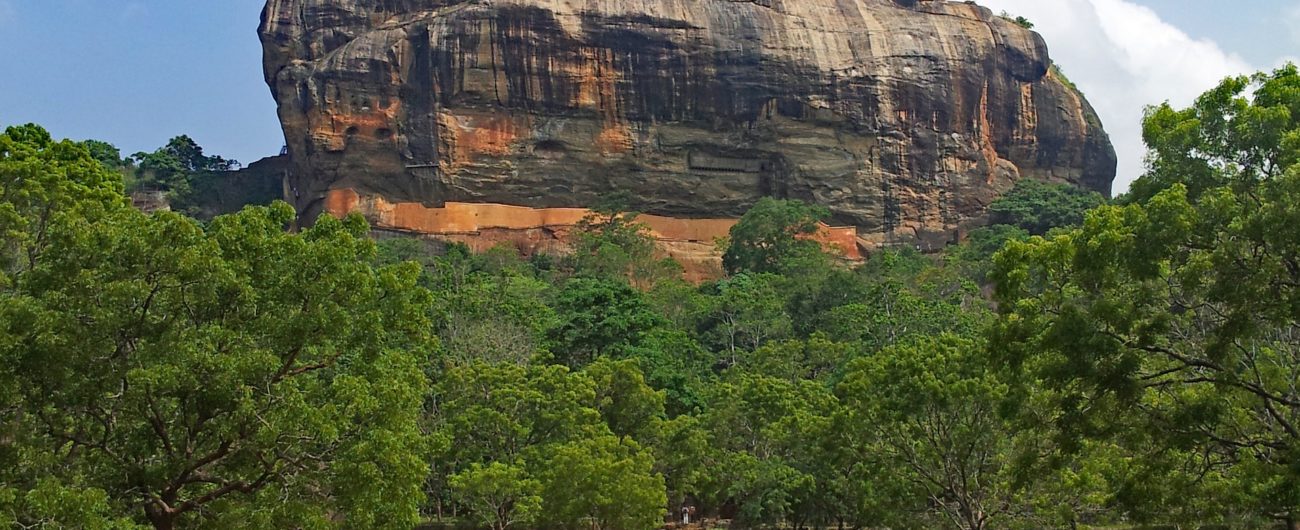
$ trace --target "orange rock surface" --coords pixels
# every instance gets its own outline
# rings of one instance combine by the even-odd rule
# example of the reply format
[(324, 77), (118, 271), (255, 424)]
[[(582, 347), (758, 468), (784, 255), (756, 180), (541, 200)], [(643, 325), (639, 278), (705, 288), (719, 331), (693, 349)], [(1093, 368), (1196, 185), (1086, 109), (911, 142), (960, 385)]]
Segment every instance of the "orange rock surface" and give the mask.
[[(476, 251), (483, 251), (503, 244), (515, 247), (521, 254), (532, 255), (540, 252), (561, 253), (569, 251), (568, 236), (576, 225), (593, 211), (581, 208), (535, 208), (498, 204), (448, 202), (442, 207), (429, 207), (419, 203), (394, 203), (377, 196), (363, 196), (351, 189), (334, 189), (326, 195), (325, 210), (336, 217), (359, 212), (377, 229), (407, 232), (465, 244)], [(646, 225), (658, 243), (660, 253), (681, 262), (688, 280), (696, 282), (718, 277), (721, 273), (721, 255), (716, 244), (719, 239), (727, 237), (737, 218), (689, 219), (643, 214), (636, 219)], [(814, 239), (845, 259), (862, 260), (855, 228), (823, 226)]]

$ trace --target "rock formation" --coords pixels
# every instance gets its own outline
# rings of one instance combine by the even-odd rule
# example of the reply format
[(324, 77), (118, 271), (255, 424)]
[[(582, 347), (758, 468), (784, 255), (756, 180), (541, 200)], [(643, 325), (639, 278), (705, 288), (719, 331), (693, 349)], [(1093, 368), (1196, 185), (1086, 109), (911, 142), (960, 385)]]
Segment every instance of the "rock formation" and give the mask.
[(830, 224), (851, 227), (863, 248), (893, 241), (941, 244), (967, 223), (978, 220), (989, 203), (1021, 177), (1066, 182), (1108, 194), (1115, 171), (1115, 152), (1087, 100), (1054, 74), (1043, 38), (972, 3), (913, 0), (268, 0), (261, 27), (267, 80), (277, 101), (292, 161), (288, 190), (304, 215), (358, 208), (386, 228), (434, 234), (481, 234), (486, 229), (523, 230), (517, 222), (437, 222), (456, 215), (488, 216), (464, 205), (525, 207), (536, 212), (521, 217), (547, 222), (545, 210), (588, 207), (615, 190), (635, 196), (635, 208), (659, 217), (710, 222), (738, 216), (765, 194), (825, 204), (834, 213)]

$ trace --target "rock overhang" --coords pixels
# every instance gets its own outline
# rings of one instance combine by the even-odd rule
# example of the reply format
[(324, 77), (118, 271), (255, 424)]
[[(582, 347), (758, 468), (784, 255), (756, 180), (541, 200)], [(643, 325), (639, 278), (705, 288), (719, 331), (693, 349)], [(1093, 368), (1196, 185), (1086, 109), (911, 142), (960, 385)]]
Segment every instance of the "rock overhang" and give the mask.
[(985, 207), (1022, 177), (1065, 182), (1108, 193), (1115, 166), (1115, 153), (1086, 99), (1055, 77), (1043, 38), (974, 4), (939, 1), (827, 0), (508, 0), (446, 1), (270, 0), (262, 21), (267, 76), (277, 100), (294, 168), (290, 187), (308, 216), (324, 210), (330, 190), (347, 189), (393, 202), (505, 204), (535, 208), (587, 208), (609, 193), (622, 192), (637, 199), (636, 209), (681, 219), (735, 217), (763, 196), (801, 199), (829, 207), (835, 224), (854, 226), (865, 243), (944, 238), (979, 219)]

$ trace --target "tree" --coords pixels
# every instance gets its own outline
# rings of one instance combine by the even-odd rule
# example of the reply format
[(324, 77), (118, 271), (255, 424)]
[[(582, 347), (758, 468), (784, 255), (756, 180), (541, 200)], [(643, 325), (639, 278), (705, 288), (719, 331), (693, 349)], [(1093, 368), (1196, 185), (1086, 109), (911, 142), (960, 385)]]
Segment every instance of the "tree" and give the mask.
[[(0, 485), (0, 520), (0, 525), (11, 528), (80, 528), (96, 530), (139, 530), (146, 527), (134, 524), (129, 518), (116, 514), (105, 492), (98, 489), (69, 486), (55, 479), (44, 478), (37, 481), (35, 487), (21, 494), (14, 489)], [(0, 484), (7, 484), (10, 480), (6, 477)]]
[(120, 150), (115, 146), (109, 143), (97, 140), (86, 140), (81, 143), (95, 160), (99, 162), (107, 168), (117, 170), (126, 168), (129, 164), (129, 160), (123, 159)]
[(537, 480), (529, 477), (523, 466), (493, 462), (485, 466), (477, 463), (450, 478), (451, 487), (459, 501), (465, 505), (493, 530), (505, 530), (516, 524), (530, 524), (540, 515), (542, 498), (538, 495), (541, 485)]
[(1300, 71), (1294, 63), (1271, 72), (1225, 79), (1221, 84), (1199, 96), (1191, 107), (1177, 110), (1167, 103), (1148, 109), (1143, 124), (1143, 138), (1148, 148), (1148, 171), (1133, 183), (1126, 199), (1130, 202), (1143, 202), (1176, 184), (1182, 184), (1193, 202), (1208, 190), (1224, 186), (1243, 185), (1279, 177), (1300, 160), (1300, 101), (1295, 94), (1300, 88)]
[(513, 477), (517, 480), (515, 493), (522, 495), (536, 493), (523, 487), (523, 481), (539, 479), (540, 459), (546, 458), (548, 448), (571, 441), (609, 434), (596, 405), (595, 386), (591, 379), (556, 365), (527, 365), (474, 361), (449, 365), (429, 394), (425, 424), (433, 439), (445, 442), (434, 447), (427, 456), (433, 467), (427, 485), (438, 515), (442, 516), (445, 501), (451, 501), (453, 510), (461, 503), (483, 518), (481, 499), (467, 494), (463, 484), (460, 493), (455, 493), (453, 479), (478, 465), (487, 467), (495, 463), (524, 469)]
[(1018, 507), (1017, 490), (1010, 464), (1014, 433), (999, 415), (999, 407), (1009, 388), (989, 372), (979, 344), (949, 335), (893, 347), (854, 362), (837, 390), (849, 416), (849, 424), (878, 468), (871, 478), (891, 484), (891, 489), (897, 492), (892, 512), (905, 514), (935, 512), (953, 528), (976, 530), (997, 526)]
[(550, 332), (557, 360), (574, 368), (584, 366), (601, 356), (614, 353), (640, 344), (644, 334), (663, 324), (663, 319), (653, 312), (640, 293), (622, 281), (603, 279), (575, 278), (566, 282), (556, 298), (554, 308), (559, 316), (559, 322)]
[(988, 210), (991, 223), (1014, 226), (1035, 235), (1043, 235), (1053, 228), (1077, 226), (1082, 223), (1084, 213), (1105, 203), (1105, 199), (1098, 193), (1063, 184), (1048, 183), (1030, 179), (1022, 179), (1016, 182), (1012, 190), (992, 203)]
[(42, 253), (49, 244), (51, 227), (65, 218), (97, 219), (112, 211), (126, 207), (120, 176), (102, 166), (83, 145), (66, 140), (57, 142), (42, 127), (32, 124), (7, 128), (0, 136), (0, 289), (11, 287), (13, 276), (34, 267)]
[[(1207, 484), (1237, 476), (1258, 489), (1255, 501), (1261, 513), (1294, 518), (1297, 477), (1291, 471), (1298, 438), (1292, 426), (1300, 415), (1292, 373), (1300, 363), (1300, 342), (1295, 341), (1298, 273), (1294, 268), (1300, 243), (1288, 227), (1300, 220), (1293, 205), (1300, 196), (1300, 172), (1293, 171), (1246, 195), (1223, 188), (1203, 192), (1200, 205), (1192, 205), (1182, 184), (1155, 196), (1146, 204), (1104, 208), (1092, 214), (1082, 230), (1055, 238), (1010, 245), (998, 257), (999, 300), (1004, 313), (997, 332), (1007, 362), (1044, 382), (1058, 411), (1055, 422), (1066, 435), (1077, 438), (1124, 436), (1123, 426), (1161, 435), (1148, 443), (1173, 449), (1189, 449), (1187, 465), (1208, 476)], [(1183, 500), (1194, 498), (1190, 491), (1182, 491)], [(1131, 421), (1119, 421), (1131, 413), (1138, 416)]]
[(993, 256), (1010, 241), (1021, 241), (1029, 238), (1030, 234), (1025, 230), (1015, 226), (999, 224), (979, 228), (970, 232), (966, 240), (960, 245), (948, 248), (945, 253), (947, 264), (956, 268), (964, 275), (982, 286), (989, 284), (988, 275), (992, 268)]
[(739, 364), (743, 370), (793, 381), (806, 380), (814, 380), (828, 383), (848, 360), (853, 349), (851, 345), (828, 340), (824, 334), (818, 333), (807, 340), (789, 340), (769, 343), (757, 349)]
[(228, 171), (239, 167), (239, 162), (214, 155), (205, 155), (202, 147), (186, 134), (172, 138), (165, 146), (150, 153), (138, 152), (130, 156), (130, 160), (136, 164), (136, 176), (139, 182), (147, 186), (155, 186), (172, 194), (174, 198), (183, 197), (190, 192), (193, 179), (202, 174)]
[(709, 406), (703, 420), (710, 427), (712, 444), (718, 452), (707, 494), (714, 502), (735, 504), (738, 518), (746, 524), (774, 524), (790, 520), (798, 526), (816, 515), (810, 508), (819, 495), (819, 477), (813, 473), (818, 467), (818, 444), (813, 442), (825, 434), (831, 417), (839, 407), (827, 386), (811, 381), (792, 381), (739, 370), (729, 370), (724, 381), (713, 387)]
[(621, 208), (606, 206), (583, 218), (575, 228), (574, 249), (570, 256), (576, 274), (608, 279), (628, 280), (639, 288), (649, 288), (662, 281), (680, 276), (682, 267), (670, 258), (656, 258), (656, 244), (648, 226), (637, 221), (638, 213), (625, 211)]
[(664, 392), (666, 412), (671, 416), (691, 413), (703, 405), (703, 390), (715, 364), (715, 356), (706, 350), (687, 333), (675, 330), (659, 328), (647, 333), (639, 345), (624, 349), (619, 357), (636, 361), (644, 374), (645, 380), (652, 388)]
[(810, 261), (814, 262), (825, 258), (820, 244), (810, 238), (819, 232), (821, 221), (829, 216), (829, 211), (822, 207), (791, 200), (779, 200), (765, 197), (749, 210), (731, 230), (728, 245), (723, 257), (724, 266), (728, 273), (733, 274), (743, 271), (755, 273), (780, 273), (796, 270)]
[(631, 440), (605, 435), (575, 441), (547, 448), (545, 462), (538, 472), (543, 484), (543, 514), (547, 521), (560, 528), (606, 530), (650, 530), (661, 527), (666, 510), (667, 501), (663, 476), (653, 473), (653, 456)]
[(457, 442), (440, 459), (442, 463), (455, 468), (449, 475), (454, 474), (476, 462), (511, 462), (524, 457), (529, 448), (593, 436), (606, 431), (596, 406), (595, 386), (589, 378), (573, 373), (566, 367), (553, 365), (529, 366), (477, 362), (448, 368), (431, 395), (430, 425), (433, 430), (445, 432), (446, 438)]
[(611, 433), (622, 438), (630, 437), (644, 441), (652, 438), (665, 416), (665, 394), (648, 386), (637, 360), (616, 361), (602, 358), (589, 366), (583, 372), (595, 382), (596, 394), (595, 404)]
[(228, 171), (239, 166), (239, 162), (214, 155), (205, 155), (203, 148), (187, 135), (182, 135), (170, 139), (165, 146), (149, 154), (138, 153), (132, 157), (143, 164), (147, 160), (156, 160), (160, 157), (165, 157), (170, 160), (168, 166), (173, 165), (183, 171), (192, 173), (203, 172)]
[[(429, 294), (415, 285), (417, 271), (408, 265), (376, 270), (367, 264), (374, 251), (363, 220), (324, 218), (300, 235), (284, 232), (295, 212), (281, 203), (215, 219), (207, 229), (173, 213), (148, 216), (126, 208), (95, 220), (67, 217), (51, 226), (43, 255), (0, 300), (0, 386), (17, 398), (3, 413), (5, 424), (18, 424), (22, 437), (0, 439), (5, 451), (23, 456), (2, 489), (28, 496), (51, 489), (51, 480), (80, 496), (105, 495), (112, 516), (130, 515), (159, 529), (198, 524), (274, 527), (331, 524), (355, 528), (408, 527), (414, 523), (426, 468), (420, 456), (419, 407), (426, 383), (422, 366), (431, 347), (426, 316)], [(24, 511), (16, 518), (25, 524), (39, 520), (39, 512)]]
[(815, 479), (780, 458), (760, 458), (752, 453), (740, 451), (729, 451), (723, 453), (718, 462), (719, 467), (718, 476), (714, 480), (720, 483), (722, 488), (716, 495), (728, 502), (735, 503), (737, 511), (736, 518), (747, 526), (771, 525), (776, 526), (794, 517), (802, 499), (810, 497), (815, 487)]
[(1293, 112), (1300, 109), (1300, 76), (1293, 66), (1255, 77), (1255, 98), (1237, 97), (1247, 87), (1245, 78), (1228, 79), (1181, 112), (1164, 106), (1150, 113), (1145, 124), (1153, 150), (1152, 169), (1126, 206), (1103, 207), (1089, 214), (1082, 228), (1050, 238), (1010, 244), (996, 258), (997, 297), (1001, 314), (995, 333), (1001, 359), (1039, 387), (1030, 395), (1056, 410), (1050, 421), (1077, 446), (1095, 439), (1123, 444), (1126, 450), (1155, 455), (1146, 459), (1183, 472), (1194, 480), (1168, 480), (1182, 487), (1155, 495), (1120, 494), (1130, 501), (1148, 498), (1191, 504), (1224, 501), (1228, 510), (1201, 514), (1218, 518), (1242, 512), (1300, 524), (1300, 427), (1300, 396), (1296, 383), (1300, 360), (1297, 320), (1300, 316), (1300, 239), (1300, 175)]
[(875, 351), (888, 346), (907, 342), (915, 338), (933, 336), (946, 332), (964, 336), (974, 336), (990, 315), (987, 302), (981, 298), (979, 287), (950, 268), (938, 267), (928, 258), (912, 250), (883, 251), (857, 269), (855, 282), (863, 287), (854, 288), (863, 292), (859, 300), (831, 309), (822, 319), (821, 326), (831, 338), (843, 342), (859, 342), (866, 351)]
[(655, 459), (654, 471), (664, 477), (671, 507), (679, 505), (690, 496), (698, 498), (715, 471), (711, 466), (714, 451), (709, 444), (709, 434), (698, 416), (688, 415), (681, 415), (663, 422), (659, 430), (649, 444), (654, 453)]
[(772, 274), (754, 274), (742, 273), (721, 281), (716, 285), (719, 291), (715, 316), (717, 323), (715, 330), (718, 337), (717, 341), (730, 358), (729, 363), (736, 364), (739, 350), (754, 350), (769, 341), (786, 337), (792, 332), (790, 318), (785, 309), (784, 300), (774, 286), (780, 278)]
[(440, 326), (440, 338), (451, 358), (466, 362), (475, 361), (527, 363), (537, 355), (546, 351), (548, 330), (556, 325), (557, 315), (545, 302), (551, 291), (551, 286), (537, 279), (510, 271), (499, 274), (475, 273), (465, 278), (459, 287), (440, 291), (435, 310)]

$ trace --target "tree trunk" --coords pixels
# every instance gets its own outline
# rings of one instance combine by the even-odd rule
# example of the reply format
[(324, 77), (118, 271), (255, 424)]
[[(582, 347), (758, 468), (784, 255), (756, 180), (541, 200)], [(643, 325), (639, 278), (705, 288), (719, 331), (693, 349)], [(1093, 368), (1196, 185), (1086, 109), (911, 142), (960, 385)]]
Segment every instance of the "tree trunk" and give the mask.
[(165, 508), (161, 508), (151, 504), (145, 508), (147, 518), (156, 530), (175, 530), (176, 524), (177, 514)]

